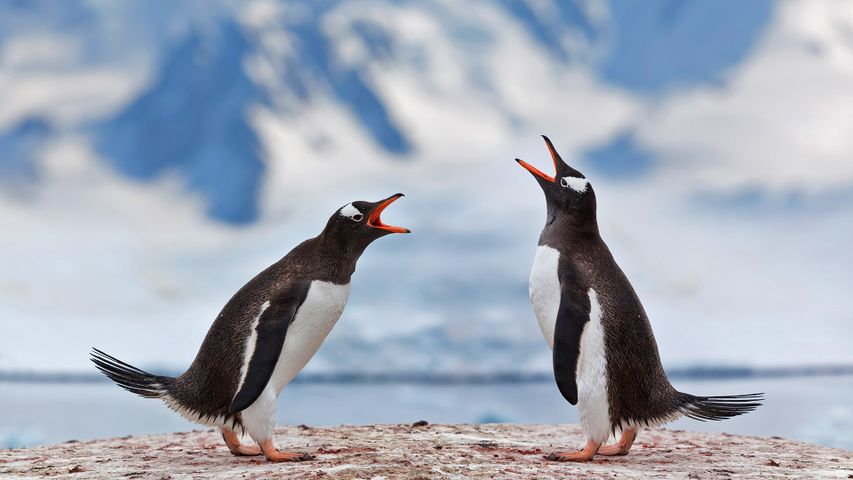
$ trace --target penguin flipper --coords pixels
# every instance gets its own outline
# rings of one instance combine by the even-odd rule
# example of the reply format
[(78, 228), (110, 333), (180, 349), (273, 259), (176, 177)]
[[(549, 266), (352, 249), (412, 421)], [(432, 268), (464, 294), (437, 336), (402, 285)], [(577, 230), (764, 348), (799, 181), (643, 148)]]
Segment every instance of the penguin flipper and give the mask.
[(289, 325), (295, 317), (299, 307), (305, 299), (310, 285), (295, 284), (290, 286), (270, 300), (269, 305), (260, 315), (255, 328), (256, 340), (243, 382), (233, 399), (229, 407), (229, 414), (239, 412), (249, 407), (261, 394), (266, 387), (274, 371), (283, 347)]
[(590, 310), (590, 303), (589, 298), (577, 285), (576, 281), (564, 281), (561, 277), (561, 299), (555, 326), (553, 348), (553, 366), (555, 378), (559, 391), (570, 404), (576, 405), (578, 401), (578, 393), (576, 375), (577, 366), (580, 353), (580, 342), (584, 327), (589, 320)]

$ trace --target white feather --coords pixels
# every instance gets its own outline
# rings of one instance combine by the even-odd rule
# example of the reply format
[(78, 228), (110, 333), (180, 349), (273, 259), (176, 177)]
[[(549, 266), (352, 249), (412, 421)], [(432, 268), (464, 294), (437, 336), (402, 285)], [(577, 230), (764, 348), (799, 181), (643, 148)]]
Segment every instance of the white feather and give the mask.
[(562, 177), (561, 185), (562, 184), (565, 186), (574, 190), (579, 193), (584, 193), (587, 189), (589, 183), (587, 179), (578, 177)]
[(602, 323), (602, 310), (596, 293), (591, 287), (588, 292), (590, 304), (590, 310), (589, 321), (585, 324), (580, 341), (580, 350), (576, 373), (576, 379), (578, 391), (578, 410), (582, 425), (587, 436), (592, 440), (599, 443), (604, 443), (610, 435), (611, 427), (607, 389), (607, 362), (604, 339), (604, 331)]
[(268, 386), (255, 401), (247, 408), (241, 412), (242, 425), (249, 436), (259, 444), (268, 439), (271, 439), (274, 431), (277, 406), (277, 400), (278, 394)]
[(297, 312), (296, 317), (288, 329), (282, 353), (274, 370), (270, 384), (274, 385), (277, 394), (296, 376), (314, 355), (341, 315), (347, 302), (351, 284), (341, 285), (323, 281), (314, 281), (311, 285), (305, 300)]
[(358, 214), (362, 213), (355, 207), (350, 203), (340, 209), (340, 215), (351, 218)]
[(212, 417), (202, 417), (197, 411), (185, 406), (168, 394), (165, 394), (162, 398), (168, 407), (186, 419), (192, 422), (204, 425), (221, 427), (226, 425), (224, 417), (220, 416)]
[(529, 292), (535, 315), (543, 335), (549, 347), (553, 349), (554, 331), (560, 302), (561, 292), (560, 283), (558, 275), (559, 252), (554, 248), (542, 245), (537, 248), (529, 280)]

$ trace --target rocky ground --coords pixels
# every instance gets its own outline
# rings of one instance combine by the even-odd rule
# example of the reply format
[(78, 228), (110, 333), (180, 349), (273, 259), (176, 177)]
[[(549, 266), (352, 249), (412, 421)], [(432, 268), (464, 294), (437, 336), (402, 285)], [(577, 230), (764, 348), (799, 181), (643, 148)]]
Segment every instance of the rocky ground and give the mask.
[(279, 429), (276, 439), (279, 447), (312, 453), (316, 459), (307, 462), (276, 464), (267, 462), (261, 457), (236, 457), (231, 455), (214, 430), (80, 442), (74, 441), (59, 445), (0, 451), (0, 478), (159, 479), (259, 479), (278, 478), (311, 479), (435, 479), (526, 478), (545, 479), (568, 478), (655, 478), (691, 479), (750, 478), (853, 478), (853, 452), (780, 439), (694, 433), (659, 429), (641, 432), (630, 454), (623, 457), (596, 457), (591, 463), (579, 464), (550, 462), (543, 458), (551, 451), (573, 449), (585, 443), (579, 427), (547, 425), (440, 425), (417, 424), (314, 428), (303, 426)]

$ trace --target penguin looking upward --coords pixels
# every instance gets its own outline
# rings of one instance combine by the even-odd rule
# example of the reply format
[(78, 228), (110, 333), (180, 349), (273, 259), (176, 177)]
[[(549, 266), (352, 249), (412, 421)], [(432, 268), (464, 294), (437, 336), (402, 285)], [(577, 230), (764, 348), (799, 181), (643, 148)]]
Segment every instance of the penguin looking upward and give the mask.
[[(233, 455), (264, 455), (269, 461), (296, 461), (312, 459), (311, 455), (279, 451), (273, 442), (277, 398), (282, 390), (301, 370), (315, 353), (342, 313), (349, 295), (351, 276), (362, 253), (371, 242), (390, 233), (410, 233), (408, 229), (384, 224), (379, 216), (385, 208), (403, 195), (399, 193), (378, 202), (355, 201), (337, 210), (318, 236), (302, 242), (281, 259), (256, 276), (234, 294), (214, 321), (189, 369), (176, 378), (147, 373), (93, 348), (92, 360), (100, 371), (126, 390), (144, 397), (161, 399), (173, 410), (193, 422), (218, 427), (227, 446)], [(237, 431), (249, 435), (259, 446), (241, 445)]]
[[(559, 391), (572, 405), (577, 405), (581, 423), (588, 440), (584, 449), (577, 452), (559, 452), (549, 455), (548, 459), (560, 461), (587, 461), (597, 453), (604, 455), (624, 455), (628, 453), (639, 428), (657, 426), (683, 416), (701, 420), (720, 420), (749, 412), (759, 406), (762, 394), (702, 397), (679, 392), (669, 382), (662, 366), (650, 323), (637, 295), (600, 236), (596, 216), (596, 196), (586, 177), (563, 161), (548, 138), (543, 136), (553, 161), (556, 173), (553, 178), (520, 159), (515, 160), (533, 175), (545, 194), (547, 209), (546, 224), (541, 233), (529, 281), (529, 291), (535, 315), (546, 341), (552, 349), (554, 374)], [(621, 436), (616, 445), (601, 446), (619, 429)]]

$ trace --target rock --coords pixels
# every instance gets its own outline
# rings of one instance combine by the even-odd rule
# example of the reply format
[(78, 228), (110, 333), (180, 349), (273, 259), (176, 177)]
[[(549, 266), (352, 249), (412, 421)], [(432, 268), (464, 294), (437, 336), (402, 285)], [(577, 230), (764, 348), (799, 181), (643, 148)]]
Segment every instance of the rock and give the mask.
[(22, 449), (0, 451), (0, 478), (36, 478), (65, 477), (95, 479), (133, 478), (138, 479), (233, 479), (291, 478), (295, 479), (362, 478), (428, 479), (441, 478), (526, 478), (549, 479), (583, 477), (606, 478), (786, 478), (850, 478), (853, 473), (853, 452), (780, 439), (708, 434), (658, 429), (642, 431), (630, 454), (619, 457), (596, 456), (594, 461), (583, 464), (547, 462), (544, 457), (556, 450), (576, 449), (586, 443), (578, 426), (489, 424), (485, 425), (431, 425), (429, 429), (414, 429), (407, 424), (279, 429), (275, 440), (285, 450), (307, 452), (315, 457), (313, 461), (277, 464), (264, 461), (262, 457), (236, 457), (231, 455), (216, 432), (201, 431), (151, 436), (135, 436)]

